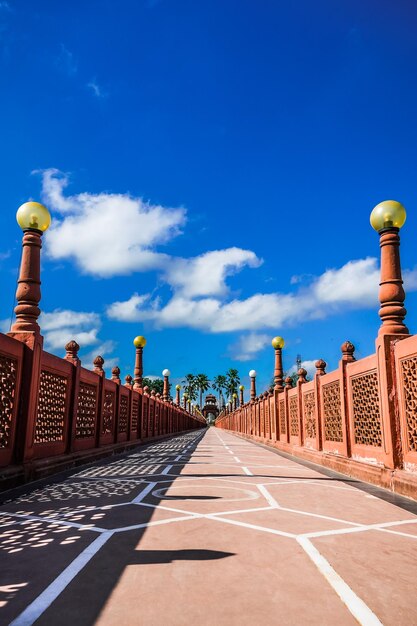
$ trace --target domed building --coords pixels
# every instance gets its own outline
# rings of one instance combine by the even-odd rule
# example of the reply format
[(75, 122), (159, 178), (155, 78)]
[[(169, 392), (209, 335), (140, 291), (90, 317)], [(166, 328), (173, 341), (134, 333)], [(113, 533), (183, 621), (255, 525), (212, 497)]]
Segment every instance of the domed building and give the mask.
[(205, 399), (205, 403), (201, 411), (206, 420), (209, 424), (214, 422), (220, 412), (217, 401), (216, 397), (212, 394), (208, 394)]

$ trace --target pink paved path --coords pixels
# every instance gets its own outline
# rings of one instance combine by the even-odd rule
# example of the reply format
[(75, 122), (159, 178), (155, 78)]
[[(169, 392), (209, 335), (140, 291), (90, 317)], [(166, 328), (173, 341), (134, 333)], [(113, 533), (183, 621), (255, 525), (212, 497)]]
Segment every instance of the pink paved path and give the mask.
[(208, 431), (174, 437), (41, 485), (33, 486), (20, 496), (9, 497), (0, 508), (0, 624), (87, 625), (215, 626), (224, 625), (335, 625), (356, 624), (417, 625), (417, 504), (369, 486), (296, 461), (211, 427)]

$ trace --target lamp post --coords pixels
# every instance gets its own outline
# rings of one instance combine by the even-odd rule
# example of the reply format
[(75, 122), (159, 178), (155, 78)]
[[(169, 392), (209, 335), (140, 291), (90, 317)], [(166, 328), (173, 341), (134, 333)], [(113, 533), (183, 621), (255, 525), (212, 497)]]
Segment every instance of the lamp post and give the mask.
[(251, 401), (254, 401), (256, 397), (256, 378), (257, 372), (253, 369), (249, 371), (250, 383), (250, 397)]
[(163, 393), (162, 398), (164, 401), (168, 401), (169, 397), (169, 377), (171, 373), (169, 369), (164, 369), (162, 373), (164, 382), (163, 387)]
[(373, 210), (370, 217), (371, 226), (380, 234), (381, 262), (381, 269), (379, 298), (381, 306), (379, 313), (382, 322), (377, 336), (387, 335), (410, 334), (403, 321), (406, 315), (406, 311), (404, 307), (405, 293), (403, 287), (399, 250), (400, 241), (399, 232), (406, 219), (406, 210), (399, 202), (389, 200), (379, 203)]
[(181, 386), (182, 385), (178, 384), (176, 386), (176, 403), (179, 407), (180, 403), (180, 394)]
[(17, 304), (15, 308), (16, 319), (12, 326), (10, 334), (21, 340), (33, 346), (35, 336), (40, 336), (40, 328), (37, 321), (40, 314), (39, 303), (41, 299), (40, 260), (40, 253), (42, 245), (42, 234), (50, 227), (51, 217), (47, 208), (38, 202), (27, 202), (19, 207), (16, 216), (17, 222), (23, 231), (22, 248), (22, 254), (16, 296)]
[(240, 385), (239, 388), (240, 396), (239, 400), (240, 404), (241, 407), (244, 403), (244, 389), (245, 389), (244, 385)]
[(236, 410), (237, 406), (237, 397), (238, 399), (237, 393), (233, 393), (233, 397), (232, 395), (233, 401), (233, 410)]
[(183, 395), (183, 407), (185, 411), (187, 407), (188, 394), (186, 393), (185, 393)]
[(281, 336), (277, 336), (272, 339), (272, 345), (275, 350), (275, 357), (274, 380), (274, 389), (278, 391), (282, 391), (284, 389), (283, 382), (282, 351), (285, 344), (284, 340)]
[(136, 349), (136, 353), (134, 375), (134, 389), (141, 389), (143, 381), (143, 349), (147, 343), (145, 337), (141, 336), (136, 336), (133, 342)]

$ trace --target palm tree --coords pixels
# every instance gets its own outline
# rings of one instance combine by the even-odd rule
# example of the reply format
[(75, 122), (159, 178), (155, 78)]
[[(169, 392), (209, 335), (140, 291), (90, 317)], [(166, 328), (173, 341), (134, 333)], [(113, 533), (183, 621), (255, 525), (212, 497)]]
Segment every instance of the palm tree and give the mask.
[(231, 368), (226, 372), (226, 390), (228, 395), (231, 400), (234, 393), (238, 394), (237, 393), (240, 382), (240, 377), (237, 369)]
[(219, 406), (221, 406), (221, 403), (222, 391), (226, 389), (226, 385), (227, 381), (226, 376), (222, 375), (219, 375), (214, 378), (212, 385), (212, 388), (217, 391), (218, 391), (219, 397)]
[(183, 380), (184, 389), (184, 393), (186, 393), (191, 401), (195, 401), (197, 397), (197, 388), (196, 383), (197, 379), (195, 375), (193, 374), (186, 374), (184, 382)]
[(207, 391), (210, 387), (210, 382), (206, 374), (199, 374), (195, 377), (196, 379), (196, 387), (199, 391), (200, 395), (200, 409), (202, 406), (202, 394)]

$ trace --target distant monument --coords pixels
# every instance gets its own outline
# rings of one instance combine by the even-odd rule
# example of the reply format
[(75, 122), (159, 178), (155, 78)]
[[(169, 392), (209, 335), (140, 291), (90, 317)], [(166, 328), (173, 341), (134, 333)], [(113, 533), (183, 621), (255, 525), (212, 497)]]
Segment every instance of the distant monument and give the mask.
[(208, 424), (209, 423), (213, 423), (219, 414), (220, 412), (217, 401), (216, 397), (212, 394), (208, 394), (205, 399), (205, 403), (201, 411)]

